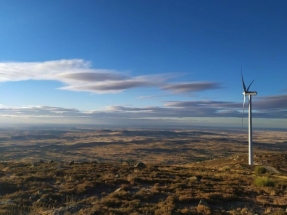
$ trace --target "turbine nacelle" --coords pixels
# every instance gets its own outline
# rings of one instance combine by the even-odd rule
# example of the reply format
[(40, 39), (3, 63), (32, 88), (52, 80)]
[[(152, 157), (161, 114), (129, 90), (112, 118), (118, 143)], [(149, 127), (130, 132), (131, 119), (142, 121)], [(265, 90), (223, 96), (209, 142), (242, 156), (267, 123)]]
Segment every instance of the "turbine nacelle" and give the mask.
[[(244, 79), (242, 73), (242, 68), (241, 70), (241, 74), (243, 89), (243, 96), (244, 94), (243, 103), (243, 114), (244, 114), (245, 98), (247, 96), (253, 96), (257, 95), (257, 92), (255, 91), (249, 91), (249, 89), (254, 81), (254, 80), (250, 83), (248, 87), (247, 88), (244, 82)], [(242, 126), (243, 124), (243, 117), (242, 119)]]
[(257, 95), (257, 92), (255, 91), (251, 91), (253, 92), (250, 91), (248, 92), (243, 92), (244, 97), (245, 96), (249, 96), (249, 95), (253, 96)]

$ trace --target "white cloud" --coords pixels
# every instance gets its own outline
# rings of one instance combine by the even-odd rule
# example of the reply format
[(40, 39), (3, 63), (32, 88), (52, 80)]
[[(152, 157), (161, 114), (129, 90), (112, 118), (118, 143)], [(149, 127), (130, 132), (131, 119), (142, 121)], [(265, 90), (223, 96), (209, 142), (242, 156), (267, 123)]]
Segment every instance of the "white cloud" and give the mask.
[[(196, 100), (198, 101), (173, 101), (167, 102), (162, 106), (152, 106), (140, 107), (122, 106), (116, 105), (107, 107), (101, 110), (95, 111), (83, 111), (73, 108), (68, 108), (45, 106), (6, 107), (0, 104), (0, 116), (29, 117), (68, 117), (73, 118), (77, 117), (98, 118), (105, 118), (109, 119), (116, 118), (122, 118), (126, 119), (156, 117), (172, 117), (176, 118), (197, 117), (242, 117), (242, 102), (230, 102), (206, 100), (204, 101)], [(281, 118), (287, 114), (286, 110), (287, 95), (262, 97), (254, 101), (253, 117), (257, 118)], [(272, 100), (278, 101), (276, 103)], [(268, 104), (273, 103), (272, 106)]]
[(75, 72), (81, 70), (86, 69), (90, 66), (89, 62), (84, 61), (79, 59), (74, 59), (72, 60), (60, 60), (56, 61), (36, 62), (4, 62), (0, 63), (0, 82), (12, 81), (35, 80), (57, 80), (61, 81), (62, 79), (60, 77), (56, 77), (62, 73), (71, 72)]
[(79, 59), (73, 59), (71, 60), (63, 60), (40, 62), (4, 62), (0, 63), (0, 82), (33, 80), (52, 80), (61, 82), (66, 85), (60, 88), (64, 90), (81, 91), (85, 91), (97, 93), (113, 93), (128, 89), (139, 87), (147, 87), (161, 85), (159, 84), (167, 79), (162, 75), (158, 75), (138, 76), (132, 77), (114, 70), (97, 69), (91, 68), (91, 64), (89, 62)]
[(42, 117), (86, 117), (85, 115), (78, 110), (73, 108), (63, 108), (59, 107), (43, 106), (34, 106), (14, 107), (9, 107), (1, 106), (0, 109), (0, 116), (5, 117), (24, 118), (37, 117), (41, 118)]
[(78, 91), (82, 91), (102, 94), (103, 93), (117, 93), (129, 89), (143, 87), (156, 87), (178, 93), (197, 91), (202, 91), (210, 89), (215, 89), (219, 88), (219, 83), (209, 82), (175, 83), (177, 84), (168, 83), (168, 80), (174, 78), (175, 74), (163, 74), (140, 76), (130, 76), (121, 72), (113, 70), (101, 69), (92, 68), (91, 63), (80, 59), (73, 59), (67, 60), (62, 60), (39, 62), (0, 62), (0, 82), (33, 80), (52, 80), (62, 82), (65, 86), (58, 88), (63, 90)]
[[(211, 101), (186, 101), (182, 102), (175, 101), (171, 101), (162, 106), (131, 107), (129, 106), (110, 106), (98, 111), (83, 111), (73, 108), (68, 108), (45, 106), (5, 107), (7, 106), (0, 105), (0, 119), (4, 122), (14, 120), (13, 122), (25, 122), (29, 123), (33, 122), (50, 123), (104, 124), (109, 125), (141, 125), (141, 123), (150, 124), (150, 125), (162, 123), (162, 125), (179, 125), (181, 122), (187, 125), (190, 120), (196, 118), (200, 119), (200, 123), (204, 123), (208, 126), (208, 122), (211, 118), (215, 122), (217, 118), (219, 123), (224, 118), (233, 120), (233, 122), (237, 122), (239, 127), (241, 125), (242, 109), (242, 104), (237, 102)], [(268, 122), (272, 122), (275, 126), (277, 121), (282, 123), (278, 126), (282, 126), (283, 121), (287, 124), (286, 117), (286, 95), (280, 95), (282, 96), (263, 97), (257, 100), (254, 100), (254, 111), (253, 115), (256, 121), (265, 118), (269, 118), (265, 122), (265, 127), (268, 127)], [(267, 105), (274, 99), (281, 101), (274, 104), (273, 110), (268, 112), (266, 108), (272, 107)]]
[(147, 76), (147, 77), (140, 76), (138, 77), (128, 77), (124, 79), (118, 80), (113, 80), (97, 81), (91, 82), (93, 81), (77, 81), (77, 83), (71, 83), (70, 82), (68, 86), (61, 87), (60, 89), (66, 90), (77, 91), (82, 91), (99, 93), (117, 93), (122, 91), (123, 90), (140, 87), (146, 87), (155, 86), (159, 83), (154, 82), (149, 79), (151, 78)]

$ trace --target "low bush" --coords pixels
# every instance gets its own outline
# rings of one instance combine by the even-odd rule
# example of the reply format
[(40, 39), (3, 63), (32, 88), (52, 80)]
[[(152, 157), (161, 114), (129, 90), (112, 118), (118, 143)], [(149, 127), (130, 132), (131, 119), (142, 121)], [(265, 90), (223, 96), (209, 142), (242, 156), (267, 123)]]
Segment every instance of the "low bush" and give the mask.
[(267, 177), (257, 177), (256, 179), (255, 177), (254, 183), (256, 186), (265, 187), (273, 187), (275, 186), (275, 182), (271, 179)]
[(261, 166), (256, 166), (254, 170), (256, 174), (261, 175), (266, 173), (267, 171), (265, 167)]

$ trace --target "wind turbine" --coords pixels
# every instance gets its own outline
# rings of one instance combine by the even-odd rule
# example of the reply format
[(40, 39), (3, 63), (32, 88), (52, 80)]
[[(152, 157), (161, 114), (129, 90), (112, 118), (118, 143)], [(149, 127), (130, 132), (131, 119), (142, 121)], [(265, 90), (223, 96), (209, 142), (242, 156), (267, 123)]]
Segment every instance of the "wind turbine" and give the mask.
[[(248, 145), (249, 150), (248, 163), (249, 165), (253, 165), (253, 158), (252, 141), (252, 96), (258, 95), (256, 91), (249, 91), (250, 86), (251, 86), (254, 81), (254, 80), (249, 84), (248, 88), (246, 88), (243, 77), (242, 72), (241, 70), (242, 83), (243, 85), (243, 93), (244, 97), (243, 106), (243, 113), (244, 115), (244, 111), (245, 99), (247, 95), (249, 98), (249, 116), (248, 114), (249, 121), (248, 125), (249, 131), (248, 129), (249, 139), (249, 147)], [(242, 126), (243, 124), (243, 115), (242, 117)]]

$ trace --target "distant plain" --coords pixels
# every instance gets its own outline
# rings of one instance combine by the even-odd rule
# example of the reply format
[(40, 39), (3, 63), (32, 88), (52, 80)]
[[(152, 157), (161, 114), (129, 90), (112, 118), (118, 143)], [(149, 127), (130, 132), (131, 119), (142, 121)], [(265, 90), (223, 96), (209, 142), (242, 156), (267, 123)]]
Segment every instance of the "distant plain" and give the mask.
[[(51, 160), (58, 161), (73, 161), (78, 162), (89, 161), (106, 162), (125, 161), (142, 162), (158, 164), (181, 164), (230, 156), (234, 154), (246, 154), (246, 159), (248, 151), (247, 131), (243, 130), (210, 130), (206, 129), (194, 130), (166, 130), (122, 129), (110, 130), (78, 129), (31, 129), (0, 130), (0, 161), (16, 161), (31, 162), (41, 160), (47, 161)], [(279, 131), (256, 130), (253, 135), (254, 149), (254, 155), (264, 152), (281, 152), (286, 150), (287, 146), (287, 132)]]

